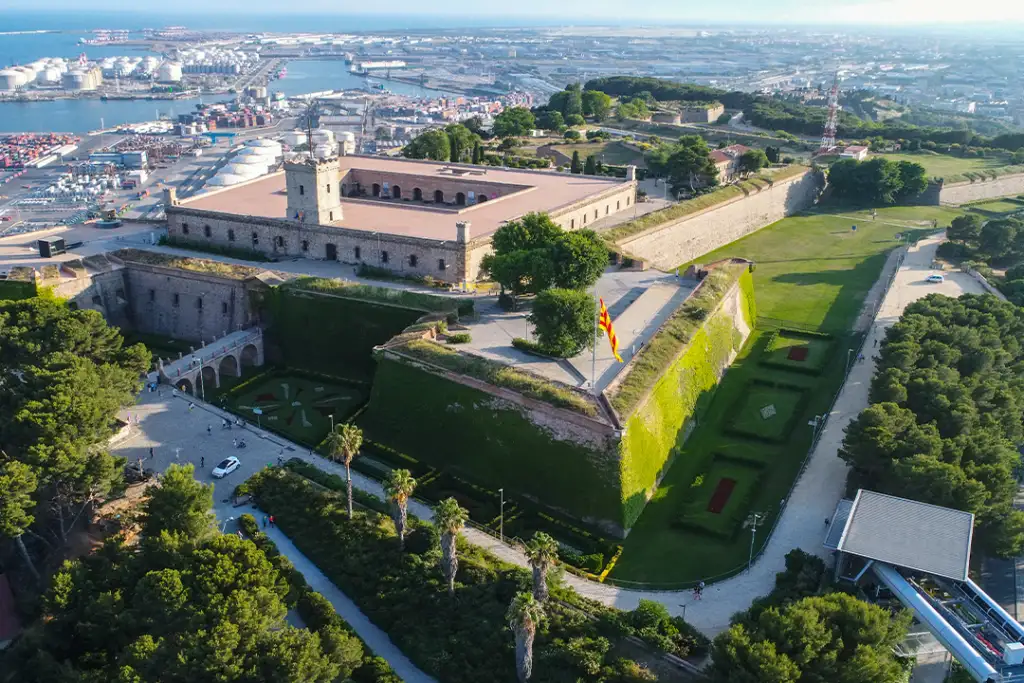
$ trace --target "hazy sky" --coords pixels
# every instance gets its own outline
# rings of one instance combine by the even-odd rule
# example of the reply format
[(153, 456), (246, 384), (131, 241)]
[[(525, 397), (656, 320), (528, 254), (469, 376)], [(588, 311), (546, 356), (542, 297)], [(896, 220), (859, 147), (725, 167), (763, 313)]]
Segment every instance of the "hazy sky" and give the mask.
[(380, 14), (385, 10), (394, 15), (449, 15), (456, 26), (458, 17), (492, 16), (503, 20), (499, 24), (514, 23), (514, 17), (539, 18), (560, 23), (590, 23), (627, 14), (627, 23), (653, 25), (663, 22), (761, 23), (766, 22), (846, 24), (884, 24), (992, 22), (1024, 22), (1024, 0), (980, 0), (976, 2), (957, 0), (774, 0), (729, 0), (719, 3), (702, 0), (645, 0), (633, 3), (622, 0), (519, 0), (513, 2), (490, 2), (478, 0), (434, 0), (428, 4), (420, 0), (392, 0), (379, 4), (341, 0), (302, 0), (300, 8), (274, 0), (176, 0), (167, 6), (119, 0), (33, 0), (30, 4), (20, 0), (0, 0), (0, 10), (120, 10), (130, 13), (144, 12), (155, 14), (165, 8), (171, 12), (221, 13), (234, 11), (276, 13)]

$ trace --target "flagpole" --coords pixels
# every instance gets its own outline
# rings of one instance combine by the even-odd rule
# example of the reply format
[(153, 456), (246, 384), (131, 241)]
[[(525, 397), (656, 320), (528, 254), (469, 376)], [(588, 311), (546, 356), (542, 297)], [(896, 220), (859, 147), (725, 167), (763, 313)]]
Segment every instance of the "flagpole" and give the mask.
[[(597, 395), (596, 374), (596, 350), (598, 334), (598, 319), (600, 316), (599, 306), (595, 305), (594, 329), (592, 351), (592, 390), (595, 396)], [(598, 304), (598, 299), (596, 295), (596, 287), (595, 289), (595, 304)]]

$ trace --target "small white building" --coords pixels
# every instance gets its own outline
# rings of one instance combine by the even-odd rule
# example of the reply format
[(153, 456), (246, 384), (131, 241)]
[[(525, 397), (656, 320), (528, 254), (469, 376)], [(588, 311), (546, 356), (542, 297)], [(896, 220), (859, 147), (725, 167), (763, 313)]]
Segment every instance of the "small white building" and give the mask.
[(868, 156), (869, 148), (865, 146), (855, 145), (851, 146), (847, 146), (839, 155), (841, 159), (854, 159), (858, 161), (864, 161)]

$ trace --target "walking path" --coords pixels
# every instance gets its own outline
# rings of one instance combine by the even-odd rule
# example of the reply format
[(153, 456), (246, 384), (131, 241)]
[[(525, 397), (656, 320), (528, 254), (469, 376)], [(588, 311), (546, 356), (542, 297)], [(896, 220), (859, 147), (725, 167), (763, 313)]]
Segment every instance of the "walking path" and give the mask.
[[(703, 599), (695, 602), (689, 592), (637, 590), (596, 583), (567, 573), (566, 582), (587, 597), (627, 610), (635, 608), (641, 598), (662, 602), (673, 615), (680, 615), (708, 636), (728, 628), (730, 616), (749, 607), (753, 599), (772, 590), (776, 573), (784, 569), (784, 556), (795, 547), (824, 557), (822, 543), (826, 519), (830, 518), (845, 488), (846, 464), (836, 456), (847, 425), (868, 403), (868, 388), (875, 369), (874, 349), (908, 304), (932, 292), (955, 296), (965, 293), (982, 293), (980, 284), (965, 273), (946, 273), (945, 283), (927, 284), (923, 279), (933, 272), (931, 266), (940, 237), (934, 237), (910, 248), (866, 338), (863, 361), (855, 361), (804, 472), (787, 502), (767, 547), (749, 571), (705, 588)], [(180, 448), (186, 459), (198, 462), (205, 454), (206, 467), (211, 469), (222, 456), (238, 454), (244, 466), (228, 480), (215, 480), (215, 511), (221, 520), (230, 521), (237, 512), (230, 506), (229, 497), (232, 487), (277, 457), (300, 457), (328, 471), (344, 475), (344, 468), (272, 434), (247, 426), (243, 432), (251, 442), (245, 450), (231, 450), (229, 441), (240, 434), (238, 429), (220, 430), (221, 411), (202, 403), (190, 412), (184, 399), (173, 400), (166, 393), (162, 396), (145, 392), (130, 413), (138, 417), (138, 433), (112, 447), (114, 453), (128, 457), (130, 462), (147, 454), (149, 446), (157, 446), (156, 467), (161, 469), (174, 460), (173, 448)], [(466, 539), (489, 550), (502, 559), (525, 567), (527, 561), (521, 552), (476, 529), (465, 529)], [(380, 483), (353, 472), (354, 486), (382, 497)], [(414, 500), (409, 511), (423, 519), (432, 519), (431, 510)], [(212, 435), (203, 434), (207, 424), (213, 425)], [(401, 665), (388, 660), (396, 669)]]
[[(437, 683), (435, 679), (417, 668), (392, 642), (386, 633), (373, 624), (347, 596), (343, 593), (306, 557), (299, 551), (285, 534), (278, 527), (269, 527), (262, 530), (276, 545), (278, 550), (291, 561), (298, 571), (302, 573), (310, 587), (321, 594), (331, 602), (337, 612), (356, 632), (375, 654), (385, 659), (405, 683)], [(240, 514), (249, 511), (259, 520), (261, 513), (252, 507), (247, 510), (239, 510)]]

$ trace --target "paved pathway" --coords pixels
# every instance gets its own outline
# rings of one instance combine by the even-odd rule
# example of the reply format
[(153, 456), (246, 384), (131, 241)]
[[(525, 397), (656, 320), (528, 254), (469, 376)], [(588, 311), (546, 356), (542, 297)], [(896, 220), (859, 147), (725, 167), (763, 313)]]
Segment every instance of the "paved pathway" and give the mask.
[[(748, 607), (753, 599), (772, 590), (775, 574), (784, 568), (784, 556), (795, 547), (823, 556), (824, 519), (830, 518), (845, 486), (846, 466), (836, 455), (847, 425), (867, 404), (869, 384), (874, 372), (873, 349), (908, 304), (934, 291), (956, 297), (963, 293), (981, 293), (981, 286), (966, 273), (946, 273), (946, 282), (936, 285), (925, 284), (940, 238), (931, 238), (911, 248), (883, 302), (865, 343), (865, 360), (855, 362), (805, 470), (788, 501), (767, 548), (749, 571), (707, 587), (702, 601), (694, 601), (689, 592), (631, 590), (593, 582), (568, 574), (565, 580), (583, 595), (623, 609), (634, 609), (642, 597), (662, 602), (673, 615), (685, 615), (686, 620), (710, 636), (727, 628), (731, 615)], [(249, 446), (244, 450), (233, 450), (229, 443), (243, 431), (220, 429), (220, 411), (201, 404), (190, 412), (184, 399), (171, 400), (165, 389), (163, 396), (145, 392), (130, 413), (138, 416), (137, 433), (118, 444), (111, 450), (132, 460), (147, 453), (150, 446), (157, 447), (156, 466), (160, 470), (175, 459), (174, 448), (181, 449), (180, 458), (196, 461), (204, 454), (208, 470), (219, 458), (233, 453), (241, 458), (244, 466), (226, 480), (215, 481), (215, 510), (219, 519), (229, 520), (238, 514), (226, 499), (235, 485), (278, 456), (298, 456), (332, 472), (343, 473), (343, 467), (273, 435), (248, 427), (244, 430)], [(466, 529), (467, 540), (487, 548), (506, 561), (526, 566), (522, 553), (475, 529)], [(382, 496), (380, 484), (353, 472), (355, 487)], [(414, 501), (409, 511), (427, 520), (433, 517), (425, 506)], [(212, 434), (205, 433), (207, 423), (213, 426)]]

